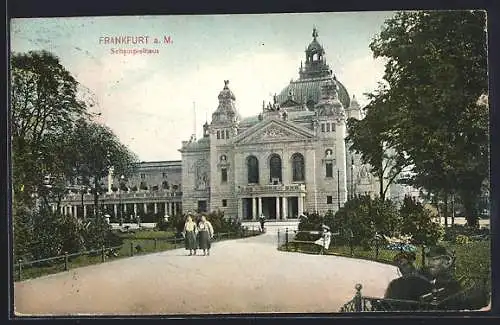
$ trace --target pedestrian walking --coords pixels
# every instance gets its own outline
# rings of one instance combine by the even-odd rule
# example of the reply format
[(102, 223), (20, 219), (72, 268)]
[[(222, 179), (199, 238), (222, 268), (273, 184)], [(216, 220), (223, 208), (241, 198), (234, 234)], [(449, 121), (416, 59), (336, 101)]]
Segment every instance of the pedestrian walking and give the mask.
[(185, 240), (185, 249), (190, 251), (189, 256), (196, 255), (197, 245), (197, 239), (196, 241), (197, 233), (197, 227), (195, 222), (193, 221), (191, 216), (188, 216), (186, 220), (182, 234)]
[(261, 214), (259, 219), (261, 231), (262, 233), (265, 232), (265, 227), (264, 229), (265, 222), (265, 218), (263, 214)]
[(203, 251), (204, 256), (206, 255), (210, 255), (211, 241), (213, 238), (214, 232), (213, 228), (211, 224), (206, 218), (205, 216), (202, 216), (200, 221), (198, 225), (199, 235), (199, 246)]

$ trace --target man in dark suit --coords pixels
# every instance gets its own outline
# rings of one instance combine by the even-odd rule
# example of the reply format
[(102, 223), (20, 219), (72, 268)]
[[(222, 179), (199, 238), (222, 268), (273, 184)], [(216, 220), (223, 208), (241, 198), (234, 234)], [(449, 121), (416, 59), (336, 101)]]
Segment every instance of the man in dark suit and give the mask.
[[(385, 293), (384, 298), (391, 299), (404, 300), (418, 302), (421, 296), (431, 291), (432, 285), (430, 281), (417, 270), (414, 264), (416, 257), (414, 252), (401, 252), (395, 256), (394, 263), (398, 268), (402, 276), (391, 281), (388, 286)], [(391, 310), (399, 310), (418, 309), (417, 304), (391, 302)]]

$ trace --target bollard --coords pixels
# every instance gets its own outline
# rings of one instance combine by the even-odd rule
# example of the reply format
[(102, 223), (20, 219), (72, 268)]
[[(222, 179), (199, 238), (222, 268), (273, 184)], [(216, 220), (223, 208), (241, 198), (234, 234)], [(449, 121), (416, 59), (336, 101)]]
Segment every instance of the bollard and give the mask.
[(103, 244), (101, 251), (101, 261), (104, 262), (105, 262), (105, 247)]
[(154, 250), (157, 250), (157, 238), (154, 238)]
[(361, 284), (356, 284), (355, 289), (356, 289), (356, 293), (354, 299), (355, 311), (358, 312), (364, 311), (362, 309), (362, 296), (361, 292), (362, 286)]
[(133, 256), (134, 255), (133, 246), (133, 242), (130, 242), (130, 256)]
[(286, 228), (285, 233), (285, 248), (287, 252), (288, 250), (288, 228)]
[(64, 252), (64, 271), (68, 271), (69, 267), (68, 269), (68, 252)]
[(18, 276), (20, 282), (22, 279), (22, 259), (19, 259), (18, 261), (19, 277)]

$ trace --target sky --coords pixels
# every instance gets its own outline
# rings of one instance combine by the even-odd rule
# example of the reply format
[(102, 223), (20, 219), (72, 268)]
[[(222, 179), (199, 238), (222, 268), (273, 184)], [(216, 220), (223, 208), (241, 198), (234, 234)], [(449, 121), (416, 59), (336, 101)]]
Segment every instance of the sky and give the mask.
[[(367, 102), (363, 94), (375, 90), (383, 75), (384, 63), (382, 59), (374, 59), (368, 44), (381, 30), (385, 20), (393, 16), (395, 12), (346, 12), (338, 13), (220, 15), (137, 16), (54, 18), (24, 18), (11, 20), (11, 51), (24, 52), (35, 50), (47, 50), (59, 57), (63, 66), (71, 73), (96, 103), (91, 112), (99, 113), (98, 120), (112, 129), (119, 139), (143, 161), (168, 160), (179, 160), (181, 142), (189, 139), (194, 132), (201, 138), (203, 125), (219, 105), (217, 97), (224, 85), (224, 80), (230, 80), (229, 86), (236, 98), (236, 107), (242, 117), (256, 115), (261, 111), (262, 101), (271, 101), (273, 93), (279, 93), (293, 79), (297, 79), (301, 60), (305, 60), (305, 49), (312, 39), (312, 28), (316, 27), (319, 34), (318, 40), (324, 47), (327, 61), (339, 81), (345, 85), (351, 97), (355, 95), (361, 106)], [(110, 44), (108, 38), (130, 36), (130, 40), (142, 37), (143, 44)], [(121, 53), (116, 50), (145, 49), (152, 51), (139, 54)], [(155, 37), (160, 43), (154, 43)]]

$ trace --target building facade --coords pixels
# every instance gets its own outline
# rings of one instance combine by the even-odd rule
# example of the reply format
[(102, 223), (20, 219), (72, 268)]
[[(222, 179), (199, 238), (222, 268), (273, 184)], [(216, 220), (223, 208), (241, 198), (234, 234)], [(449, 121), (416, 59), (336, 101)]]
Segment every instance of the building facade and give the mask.
[[(134, 175), (128, 179), (111, 173), (104, 183), (107, 192), (100, 195), (100, 205), (111, 217), (131, 219), (137, 215), (171, 215), (186, 212), (221, 210), (228, 216), (236, 217), (242, 220), (251, 220), (263, 215), (271, 219), (283, 219), (296, 218), (306, 211), (324, 213), (329, 210), (336, 211), (346, 202), (349, 196), (357, 194), (377, 194), (379, 189), (378, 182), (369, 172), (369, 166), (361, 164), (359, 156), (349, 151), (349, 144), (345, 142), (347, 118), (362, 119), (363, 112), (355, 97), (350, 95), (345, 87), (336, 77), (326, 60), (325, 51), (318, 39), (317, 29), (313, 29), (312, 40), (305, 50), (305, 61), (300, 63), (298, 79), (292, 81), (274, 96), (272, 104), (263, 102), (259, 115), (243, 118), (238, 114), (236, 97), (231, 90), (229, 81), (225, 79), (223, 88), (218, 95), (219, 105), (214, 111), (210, 123), (203, 124), (203, 136), (199, 139), (192, 137), (180, 145), (181, 161), (142, 162)], [(61, 208), (63, 212), (84, 217), (89, 209), (94, 204), (92, 195), (76, 191), (65, 199)]]
[(272, 103), (263, 103), (259, 115), (242, 119), (237, 111), (235, 94), (230, 90), (229, 81), (225, 79), (223, 88), (218, 96), (219, 105), (212, 115), (211, 122), (203, 125), (203, 137), (197, 141), (194, 137), (182, 143), (182, 171), (183, 209), (191, 211), (204, 211), (221, 210), (226, 214), (243, 220), (256, 218), (262, 214), (271, 219), (281, 219), (296, 218), (305, 211), (315, 211), (322, 213), (339, 209), (352, 193), (377, 193), (378, 187), (367, 166), (362, 165), (358, 156), (349, 152), (346, 137), (346, 119), (352, 118), (362, 119), (362, 111), (354, 96), (350, 97), (344, 85), (338, 80), (326, 61), (325, 51), (318, 40), (318, 33), (313, 29), (313, 39), (305, 51), (305, 62), (300, 65), (299, 78), (290, 82), (279, 94), (275, 95)]

